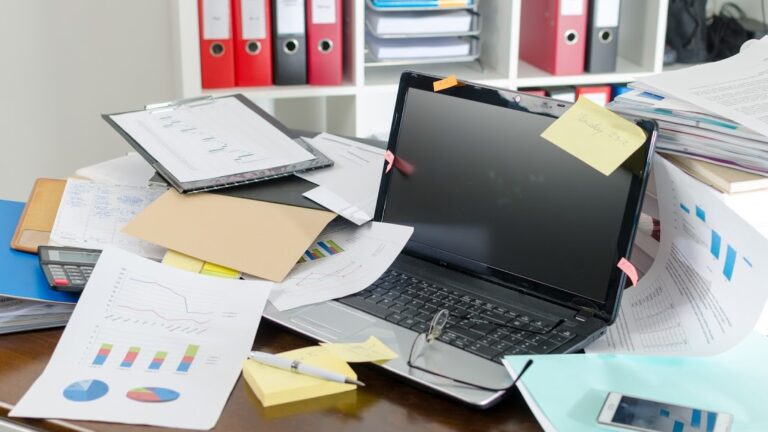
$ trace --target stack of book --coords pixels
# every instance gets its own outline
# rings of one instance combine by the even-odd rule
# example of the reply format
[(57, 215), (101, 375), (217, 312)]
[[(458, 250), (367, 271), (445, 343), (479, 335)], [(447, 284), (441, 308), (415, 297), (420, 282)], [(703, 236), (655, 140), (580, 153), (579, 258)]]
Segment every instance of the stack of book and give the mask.
[(43, 328), (60, 327), (66, 324), (74, 308), (74, 304), (64, 304), (33, 301), (17, 299), (9, 297), (0, 297), (0, 334), (24, 331)]

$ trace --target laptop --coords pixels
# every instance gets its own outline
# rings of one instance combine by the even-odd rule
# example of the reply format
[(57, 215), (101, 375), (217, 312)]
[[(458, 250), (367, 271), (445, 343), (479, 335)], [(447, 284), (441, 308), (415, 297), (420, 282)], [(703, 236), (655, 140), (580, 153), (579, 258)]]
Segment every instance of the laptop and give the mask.
[[(268, 305), (266, 318), (317, 340), (329, 342), (363, 341), (373, 334), (400, 355), (380, 367), (419, 386), (483, 409), (501, 400), (512, 380), (501, 363), (502, 356), (575, 352), (602, 335), (616, 317), (626, 277), (616, 266), (621, 258), (629, 256), (642, 205), (657, 128), (653, 121), (635, 120), (647, 136), (645, 143), (611, 175), (606, 176), (539, 136), (543, 131), (570, 107), (570, 103), (469, 83), (434, 93), (433, 84), (439, 77), (407, 71), (401, 77), (387, 150), (396, 155), (395, 167), (382, 176), (375, 220), (415, 227), (411, 239), (389, 270), (374, 284), (353, 296), (282, 312)], [(448, 322), (434, 342), (416, 341), (428, 329), (435, 314), (447, 309)], [(411, 348), (419, 346), (415, 359)]]

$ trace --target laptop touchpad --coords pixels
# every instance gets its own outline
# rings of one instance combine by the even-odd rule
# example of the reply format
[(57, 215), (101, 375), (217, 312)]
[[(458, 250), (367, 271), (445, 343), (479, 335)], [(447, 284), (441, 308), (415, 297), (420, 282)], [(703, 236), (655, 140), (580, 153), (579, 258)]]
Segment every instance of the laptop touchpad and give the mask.
[(298, 314), (290, 318), (291, 322), (315, 334), (320, 338), (336, 340), (356, 333), (367, 327), (371, 326), (376, 322), (374, 318), (362, 314), (345, 308), (333, 302), (327, 302), (304, 309)]

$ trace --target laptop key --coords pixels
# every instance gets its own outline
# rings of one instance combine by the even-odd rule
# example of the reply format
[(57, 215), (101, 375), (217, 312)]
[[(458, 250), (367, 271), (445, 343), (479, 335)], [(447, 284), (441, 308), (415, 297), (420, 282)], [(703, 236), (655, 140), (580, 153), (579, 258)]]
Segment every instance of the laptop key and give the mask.
[(399, 325), (410, 329), (412, 327), (419, 323), (419, 322), (414, 319), (411, 317), (407, 317), (407, 318), (403, 320), (398, 323)]
[(446, 329), (446, 332), (450, 332), (460, 336), (474, 340), (480, 336), (475, 332), (470, 331), (472, 330), (454, 326), (449, 327), (451, 328)]
[(429, 328), (429, 324), (425, 322), (417, 322), (417, 324), (411, 327), (411, 331), (412, 330), (418, 333), (422, 333), (426, 332)]
[(559, 346), (559, 345), (552, 342), (548, 340), (546, 340), (536, 345), (536, 347), (532, 350), (538, 354), (546, 354), (551, 352)]
[(480, 344), (471, 344), (466, 350), (470, 352), (481, 356), (487, 359), (491, 359), (500, 353), (500, 351), (484, 345)]
[(339, 299), (340, 302), (356, 309), (363, 311), (380, 318), (385, 318), (393, 312), (386, 308), (379, 305), (360, 298), (361, 297), (348, 297)]
[(498, 326), (493, 324), (485, 323), (478, 323), (472, 327), (471, 330), (477, 333), (484, 335), (494, 331), (498, 328)]
[(494, 311), (489, 310), (481, 313), (481, 317), (487, 320), (499, 323), (500, 324), (505, 324), (509, 319), (502, 314)]
[(408, 318), (397, 312), (393, 313), (392, 313), (385, 318), (388, 321), (395, 323), (399, 323), (405, 319)]
[(394, 312), (401, 312), (408, 308), (404, 304), (396, 303), (395, 304), (387, 308), (391, 311)]

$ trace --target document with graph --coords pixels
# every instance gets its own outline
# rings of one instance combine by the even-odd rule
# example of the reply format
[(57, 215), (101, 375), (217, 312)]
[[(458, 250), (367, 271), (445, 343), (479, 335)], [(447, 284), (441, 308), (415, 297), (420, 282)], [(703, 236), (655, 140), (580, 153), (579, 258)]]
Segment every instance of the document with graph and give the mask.
[(624, 291), (619, 316), (605, 336), (586, 348), (586, 352), (623, 352), (641, 354), (694, 356), (717, 354), (733, 347), (755, 329), (766, 303), (768, 293), (765, 284), (768, 279), (768, 241), (724, 203), (713, 190), (689, 176), (660, 156), (655, 156), (654, 165), (661, 220), (661, 245), (653, 266), (637, 285)]
[(162, 176), (181, 193), (214, 189), (292, 174), (300, 171), (332, 165), (332, 161), (301, 139), (292, 139), (283, 125), (242, 95), (215, 98), (207, 97), (150, 107), (146, 110), (103, 116), (150, 164)]
[(142, 256), (159, 260), (164, 256), (165, 249), (161, 247), (120, 232), (126, 224), (167, 190), (163, 188), (154, 188), (106, 184), (77, 179), (68, 179), (65, 188), (50, 237), (51, 242), (58, 245), (94, 249), (103, 249), (111, 244)]
[(250, 351), (272, 283), (255, 281), (229, 280), (201, 275), (163, 265), (111, 247), (105, 249), (45, 370), (10, 413), (15, 417), (53, 418), (128, 423), (205, 430), (214, 427), (240, 373), (242, 363)]
[(295, 267), (282, 282), (275, 284), (269, 301), (277, 308), (282, 311), (309, 304), (317, 303), (349, 295), (365, 289), (379, 278), (394, 261), (403, 248), (413, 232), (413, 228), (399, 225), (374, 222), (359, 227), (347, 223), (336, 223), (329, 225), (304, 254)]

